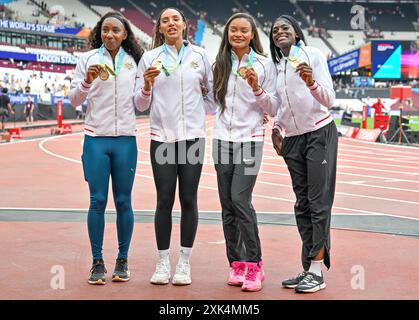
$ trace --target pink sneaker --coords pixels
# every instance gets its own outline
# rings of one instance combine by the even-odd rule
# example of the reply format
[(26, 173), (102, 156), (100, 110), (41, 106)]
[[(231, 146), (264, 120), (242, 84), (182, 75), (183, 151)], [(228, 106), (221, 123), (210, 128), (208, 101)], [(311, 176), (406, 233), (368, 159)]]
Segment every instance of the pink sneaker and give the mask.
[(247, 264), (246, 262), (247, 268), (247, 273), (246, 271), (245, 279), (242, 286), (242, 291), (253, 291), (251, 292), (260, 291), (262, 288), (262, 283), (264, 280), (264, 272), (262, 267), (262, 263), (259, 264), (254, 262), (248, 262)]
[(228, 280), (228, 285), (235, 286), (242, 286), (245, 278), (246, 263), (245, 262), (237, 261), (233, 261), (231, 265), (230, 272)]

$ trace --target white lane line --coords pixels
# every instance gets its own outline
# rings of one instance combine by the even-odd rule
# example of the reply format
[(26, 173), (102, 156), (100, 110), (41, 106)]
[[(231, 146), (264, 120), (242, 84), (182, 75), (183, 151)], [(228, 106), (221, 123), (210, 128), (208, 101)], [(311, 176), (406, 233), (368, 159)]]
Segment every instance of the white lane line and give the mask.
[[(338, 184), (343, 184), (361, 186), (367, 188), (374, 188), (390, 190), (410, 192), (419, 193), (419, 190), (414, 189), (410, 189), (391, 187), (372, 185), (368, 184), (364, 181), (337, 181)], [(260, 175), (257, 181), (257, 184), (262, 184), (278, 186), (287, 187), (291, 187), (290, 185), (275, 183), (267, 182), (262, 180)], [(260, 173), (266, 173), (271, 174), (271, 173), (287, 177), (289, 177), (289, 174), (284, 174), (268, 171), (261, 170)], [(151, 166), (150, 161), (139, 161), (139, 163), (146, 165)], [(216, 174), (208, 173), (202, 170), (202, 174), (204, 174), (216, 177)], [(393, 179), (388, 181), (383, 182), (393, 182), (404, 181), (400, 179)], [(204, 164), (213, 165), (212, 160), (210, 161), (205, 161)], [(150, 154), (147, 152), (142, 150), (138, 150), (145, 154)]]
[[(339, 195), (357, 197), (368, 198), (376, 200), (384, 201), (397, 202), (410, 204), (419, 205), (419, 202), (415, 202), (406, 200), (395, 199), (391, 198), (384, 198), (380, 197), (372, 196), (357, 194), (341, 192), (336, 191), (335, 194)], [(257, 179), (257, 184), (262, 184), (266, 185), (283, 187), (292, 189), (292, 186), (288, 184), (283, 184), (264, 181), (260, 179), (260, 176), (258, 180)], [(213, 173), (209, 173), (202, 170), (202, 174), (207, 176), (216, 177), (217, 175)], [(273, 174), (277, 174), (283, 176), (289, 176), (289, 174), (281, 174), (267, 171), (269, 172), (267, 173)], [(260, 172), (262, 173), (266, 173), (266, 171), (261, 170)], [(142, 152), (148, 154), (150, 153), (146, 151), (145, 151)]]
[[(384, 150), (388, 150), (385, 148), (392, 148), (409, 149), (409, 151), (415, 151), (415, 146), (396, 145), (394, 144), (378, 144), (375, 142), (371, 142), (346, 138), (343, 138), (342, 143), (346, 145), (355, 146), (362, 148), (368, 149), (379, 148)], [(359, 144), (366, 144), (370, 146), (371, 147), (361, 146), (357, 145)]]
[(397, 150), (386, 148), (370, 148), (356, 145), (344, 144), (339, 144), (339, 148), (342, 150), (346, 150), (361, 153), (371, 153), (389, 156), (393, 156), (403, 154), (401, 155), (411, 156), (415, 156), (419, 155), (419, 149), (416, 147), (410, 147), (410, 149), (409, 150), (405, 149), (397, 149)]
[[(384, 180), (388, 180), (393, 181), (393, 179), (389, 177), (376, 176), (361, 174), (350, 173), (344, 172), (340, 172), (338, 169), (337, 174), (340, 175), (344, 175), (362, 177), (374, 179)], [(284, 176), (289, 175), (287, 174), (260, 170), (262, 171), (259, 172), (264, 173), (277, 175)], [(286, 168), (286, 165), (283, 165), (272, 163), (263, 162), (263, 165), (274, 166)], [(397, 181), (404, 182), (416, 183), (417, 185), (419, 181), (415, 180), (401, 179), (397, 179)]]
[(397, 171), (381, 169), (371, 168), (367, 168), (359, 166), (342, 165), (338, 165), (338, 168), (345, 168), (361, 170), (373, 171), (377, 172), (392, 173), (398, 174), (415, 175), (419, 175), (419, 172), (411, 172)]
[[(417, 170), (419, 167), (419, 166), (406, 166), (394, 164), (390, 164), (380, 163), (379, 166), (390, 167), (397, 167), (402, 168), (413, 169)], [(348, 162), (355, 163), (366, 164), (365, 161), (356, 160), (352, 160), (348, 159), (338, 158), (338, 162)], [(374, 165), (377, 165), (377, 163), (374, 163)]]
[[(5, 146), (25, 143), (34, 142), (40, 141), (46, 139), (46, 137), (39, 137), (41, 138), (37, 138), (26, 140), (19, 140), (11, 141), (8, 143), (1, 143), (0, 146)], [(81, 134), (83, 132), (76, 132), (78, 133), (74, 133), (63, 135), (64, 136), (72, 136)]]
[(342, 192), (335, 192), (336, 194), (341, 195), (348, 196), (365, 198), (378, 200), (382, 201), (386, 201), (403, 203), (417, 205), (419, 205), (419, 202), (404, 200), (395, 199), (391, 198), (387, 198), (372, 196), (357, 194), (348, 193)]
[(358, 154), (354, 152), (348, 150), (348, 152), (346, 152), (341, 150), (339, 151), (338, 152), (339, 156), (357, 158), (373, 159), (377, 160), (386, 161), (395, 161), (412, 162), (419, 157), (419, 155), (417, 156), (404, 156), (388, 155), (376, 154), (372, 153)]
[[(76, 160), (56, 154), (44, 148), (43, 145), (45, 142), (65, 136), (53, 136), (46, 139), (39, 144), (39, 147), (45, 152), (50, 155), (58, 158), (76, 163), (81, 164), (81, 160)], [(295, 200), (284, 198), (267, 196), (265, 195), (253, 194), (254, 197), (265, 199), (295, 203)], [(361, 212), (373, 214), (386, 214), (380, 212), (360, 210), (351, 208), (339, 207), (333, 207), (340, 210), (345, 210), (353, 212)], [(218, 191), (218, 188), (211, 187), (209, 186), (201, 185), (198, 187), (205, 189), (216, 191)], [(140, 174), (136, 174), (136, 176), (145, 178), (153, 180), (153, 177), (151, 176)], [(147, 154), (148, 152), (143, 151)]]
[[(367, 184), (365, 181), (354, 181), (350, 182), (346, 181), (341, 181), (337, 183), (344, 184), (346, 184), (364, 187), (373, 188), (383, 189), (390, 190), (400, 191), (409, 192), (419, 193), (419, 190), (414, 189), (410, 189), (393, 187), (380, 186)], [(396, 181), (392, 181), (390, 182), (394, 182)]]
[[(347, 153), (343, 152), (340, 150), (338, 150), (338, 157), (341, 158), (347, 157), (351, 158), (360, 159), (370, 159), (374, 160), (374, 163), (381, 164), (381, 163), (377, 161), (390, 161), (404, 163), (417, 163), (417, 161), (411, 161), (407, 160), (410, 159), (414, 160), (418, 158), (416, 157), (409, 157), (400, 156), (394, 159), (394, 155), (391, 155), (391, 158), (387, 158), (382, 155), (376, 154), (378, 155), (373, 156), (373, 154), (369, 154), (372, 156), (354, 154), (354, 152)], [(268, 149), (264, 149), (264, 151), (270, 152), (274, 157), (278, 157), (275, 150)]]
[(56, 135), (58, 136), (47, 137), (49, 138), (44, 138), (38, 145), (41, 150), (46, 153), (54, 157), (69, 161), (75, 163), (81, 164), (81, 160), (77, 160), (60, 155), (52, 152), (46, 149), (44, 146), (45, 143), (50, 141), (65, 137), (69, 135)]

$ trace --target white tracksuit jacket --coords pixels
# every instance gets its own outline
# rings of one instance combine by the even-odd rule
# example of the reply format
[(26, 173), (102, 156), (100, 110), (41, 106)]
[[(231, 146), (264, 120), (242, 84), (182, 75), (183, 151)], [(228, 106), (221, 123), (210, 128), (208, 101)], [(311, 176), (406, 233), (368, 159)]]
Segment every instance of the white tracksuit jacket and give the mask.
[[(213, 138), (226, 141), (240, 142), (251, 141), (264, 141), (264, 127), (263, 123), (264, 111), (271, 116), (276, 115), (279, 104), (276, 94), (276, 72), (274, 63), (269, 58), (255, 53), (252, 66), (258, 75), (259, 84), (262, 88), (255, 93), (244, 78), (231, 73), (228, 84), (227, 93), (225, 98), (226, 108), (222, 114), (219, 109), (216, 116)], [(245, 54), (242, 58), (238, 67), (246, 66), (249, 58), (249, 54)], [(233, 66), (237, 62), (238, 58), (234, 51), (232, 51)]]
[(330, 123), (333, 119), (329, 111), (333, 105), (335, 97), (335, 92), (326, 59), (320, 50), (314, 47), (306, 46), (302, 43), (299, 56), (300, 62), (307, 62), (311, 67), (313, 71), (313, 79), (316, 81), (312, 87), (308, 87), (295, 70), (283, 57), (276, 66), (278, 73), (276, 87), (277, 93), (281, 102), (275, 121), (274, 127), (279, 128), (285, 131), (285, 136), (295, 136), (314, 131)]
[(215, 109), (211, 93), (203, 97), (201, 85), (212, 92), (212, 67), (206, 52), (203, 48), (185, 42), (184, 54), (180, 64), (175, 71), (168, 76), (162, 71), (156, 78), (150, 93), (146, 93), (143, 89), (144, 83), (143, 73), (158, 59), (165, 65), (173, 65), (179, 56), (176, 47), (167, 45), (168, 50), (166, 55), (163, 45), (145, 53), (139, 63), (137, 73), (134, 95), (134, 104), (141, 112), (151, 107), (150, 114), (150, 129), (151, 139), (160, 142), (172, 142), (205, 137), (205, 114)]
[[(71, 102), (74, 107), (82, 104), (87, 98), (88, 104), (85, 121), (85, 134), (92, 136), (136, 136), (135, 108), (132, 97), (132, 93), (134, 89), (135, 79), (137, 68), (135, 61), (128, 53), (125, 53), (119, 75), (115, 77), (109, 74), (109, 78), (105, 82), (98, 77), (89, 85), (84, 81), (89, 66), (93, 64), (100, 64), (98, 49), (94, 49), (81, 56), (77, 64), (74, 77), (71, 83), (71, 88), (69, 96)], [(110, 53), (104, 48), (104, 62), (115, 69)], [(115, 65), (121, 53), (121, 48), (115, 58)]]

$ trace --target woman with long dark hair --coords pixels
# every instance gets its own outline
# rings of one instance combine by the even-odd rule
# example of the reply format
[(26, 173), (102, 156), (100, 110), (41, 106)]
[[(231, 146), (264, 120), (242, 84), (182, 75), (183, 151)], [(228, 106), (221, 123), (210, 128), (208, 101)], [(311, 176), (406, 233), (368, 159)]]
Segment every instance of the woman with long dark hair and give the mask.
[[(338, 139), (337, 130), (329, 110), (333, 106), (335, 94), (326, 59), (319, 49), (305, 45), (303, 33), (298, 23), (292, 16), (282, 15), (273, 24), (270, 34), (270, 44), (271, 56), (278, 69), (277, 90), (281, 103), (272, 134), (273, 145), (278, 154), (283, 156), (291, 176), (293, 189), (296, 197), (296, 202), (294, 208), (296, 221), (302, 242), (302, 260), (303, 272), (292, 278), (283, 281), (282, 285), (287, 288), (294, 288), (296, 292), (315, 292), (326, 287), (322, 271), (322, 263), (330, 269), (330, 228), (331, 212), (335, 192), (337, 151)], [(281, 131), (286, 134), (282, 137)]]
[(71, 84), (70, 99), (73, 106), (81, 105), (87, 97), (88, 103), (85, 121), (85, 134), (82, 159), (85, 179), (88, 183), (90, 192), (90, 205), (87, 220), (93, 258), (93, 262), (88, 281), (91, 284), (106, 284), (106, 271), (102, 251), (105, 222), (105, 215), (110, 177), (112, 177), (112, 187), (117, 215), (117, 227), (119, 251), (111, 281), (120, 282), (127, 282), (130, 278), (130, 272), (128, 268), (128, 253), (133, 230), (134, 221), (131, 200), (131, 194), (136, 171), (137, 157), (135, 110), (132, 98), (136, 74), (136, 68), (143, 51), (136, 39), (127, 20), (119, 12), (109, 12), (100, 19), (90, 34), (89, 41), (91, 49), (80, 58), (77, 65), (74, 78)]
[(263, 152), (264, 132), (264, 113), (274, 116), (277, 110), (277, 104), (275, 94), (275, 84), (276, 74), (274, 64), (264, 54), (254, 19), (248, 13), (236, 13), (230, 17), (224, 29), (221, 45), (214, 66), (214, 81), (213, 90), (215, 98), (220, 105), (214, 128), (213, 155), (217, 176), (219, 195), (222, 208), (222, 216), (227, 255), (230, 267), (230, 272), (227, 284), (241, 287), (243, 291), (257, 291), (261, 290), (264, 277), (260, 239), (259, 239), (256, 213), (252, 205), (252, 194), (260, 167)]
[(198, 225), (197, 191), (202, 169), (205, 147), (205, 120), (206, 110), (211, 111), (214, 106), (210, 96), (203, 93), (210, 91), (212, 86), (211, 64), (205, 50), (191, 44), (187, 40), (188, 25), (183, 13), (175, 8), (166, 8), (158, 15), (153, 40), (153, 50), (146, 52), (139, 63), (134, 101), (137, 108), (142, 111), (150, 108), (150, 125), (151, 133), (150, 154), (157, 195), (157, 203), (155, 215), (155, 230), (158, 253), (158, 260), (155, 272), (149, 281), (154, 284), (168, 284), (171, 277), (169, 254), (172, 225), (172, 210), (175, 198), (177, 181), (179, 180), (179, 198), (181, 206), (181, 219), (180, 226), (181, 242), (180, 255), (172, 281), (176, 285), (187, 285), (191, 283), (191, 269), (189, 261)]

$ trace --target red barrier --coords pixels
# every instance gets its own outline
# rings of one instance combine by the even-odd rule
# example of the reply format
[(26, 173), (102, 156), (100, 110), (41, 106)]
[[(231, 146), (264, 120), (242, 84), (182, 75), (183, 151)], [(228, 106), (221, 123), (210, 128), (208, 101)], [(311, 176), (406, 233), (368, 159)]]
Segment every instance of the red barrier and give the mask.
[(381, 133), (381, 130), (379, 129), (360, 129), (358, 133), (355, 138), (355, 139), (360, 140), (368, 141), (372, 142), (376, 142), (378, 138)]
[(367, 117), (368, 117), (367, 113), (367, 109), (366, 105), (363, 105), (362, 114), (362, 128), (365, 129), (367, 128)]
[(23, 139), (23, 135), (22, 134), (21, 128), (12, 128), (8, 129), (10, 135), (12, 139)]
[(354, 127), (351, 137), (352, 138), (354, 138), (354, 140), (357, 136), (360, 130), (360, 128)]
[(63, 117), (62, 102), (61, 100), (58, 100), (56, 108), (57, 120), (58, 128), (61, 128), (62, 126)]
[(374, 129), (380, 129), (383, 131), (387, 130), (389, 125), (390, 117), (391, 116), (385, 115), (378, 115), (378, 114), (374, 116)]
[(62, 130), (63, 128), (62, 132), (63, 134), (67, 134), (72, 133), (72, 128), (71, 124), (64, 124)]

